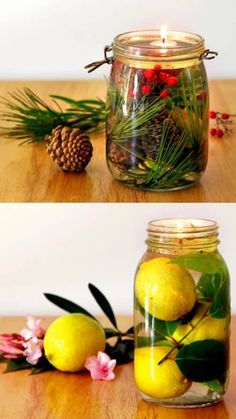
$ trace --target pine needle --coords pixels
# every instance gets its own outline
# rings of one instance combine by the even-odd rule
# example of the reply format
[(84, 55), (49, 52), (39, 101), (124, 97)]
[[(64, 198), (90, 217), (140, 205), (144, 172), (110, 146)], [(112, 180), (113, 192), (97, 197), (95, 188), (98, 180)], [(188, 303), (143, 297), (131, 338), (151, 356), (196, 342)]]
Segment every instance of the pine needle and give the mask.
[[(127, 105), (126, 111), (127, 115), (124, 114), (123, 109), (123, 105), (124, 103), (123, 98), (118, 96), (118, 99), (113, 97), (115, 104), (112, 108), (113, 111), (110, 117), (111, 123), (108, 130), (108, 135), (110, 139), (116, 142), (122, 142), (132, 137), (136, 137), (141, 136), (147, 134), (148, 128), (144, 125), (164, 109), (165, 103), (164, 99), (159, 98), (155, 99), (150, 103), (147, 102), (145, 98), (139, 101), (138, 105), (132, 109), (131, 106), (133, 106), (132, 102)], [(109, 108), (110, 103), (106, 104)]]
[[(137, 179), (138, 181), (142, 180), (141, 187), (156, 189), (168, 189), (178, 186), (178, 182), (183, 180), (185, 176), (197, 169), (196, 159), (194, 157), (194, 153), (192, 149), (183, 159), (183, 149), (186, 143), (186, 135), (183, 133), (178, 141), (174, 141), (176, 130), (173, 130), (173, 126), (170, 121), (166, 121), (163, 128), (158, 153), (155, 160), (147, 160), (139, 156), (139, 159), (148, 164), (150, 168), (146, 167), (145, 169), (122, 171), (122, 174), (130, 178)], [(133, 153), (126, 148), (124, 150), (127, 152)], [(118, 145), (123, 149), (125, 148), (120, 144)]]
[[(106, 117), (105, 102), (100, 99), (94, 100), (83, 100), (77, 101), (63, 96), (55, 95), (49, 96), (53, 98), (54, 106), (50, 106), (38, 96), (30, 88), (25, 88), (22, 90), (17, 90), (16, 92), (10, 93), (8, 98), (1, 97), (0, 102), (7, 110), (0, 112), (0, 119), (6, 123), (6, 126), (0, 128), (0, 135), (9, 138), (22, 140), (27, 143), (38, 142), (44, 141), (46, 136), (51, 133), (52, 129), (59, 125), (64, 125), (79, 128), (90, 133), (99, 131), (104, 129), (105, 121)], [(70, 106), (63, 111), (58, 103), (55, 99), (59, 100)]]

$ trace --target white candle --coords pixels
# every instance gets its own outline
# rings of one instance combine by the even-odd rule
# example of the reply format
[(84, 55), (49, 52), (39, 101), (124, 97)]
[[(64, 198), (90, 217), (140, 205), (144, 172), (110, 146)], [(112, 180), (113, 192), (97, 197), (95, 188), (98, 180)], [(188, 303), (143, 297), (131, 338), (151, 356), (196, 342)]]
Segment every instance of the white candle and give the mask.
[(150, 45), (155, 46), (161, 47), (161, 53), (167, 53), (167, 47), (175, 47), (177, 44), (178, 43), (172, 40), (168, 40), (168, 33), (166, 25), (162, 25), (160, 33), (161, 34), (161, 38), (160, 40), (151, 42)]

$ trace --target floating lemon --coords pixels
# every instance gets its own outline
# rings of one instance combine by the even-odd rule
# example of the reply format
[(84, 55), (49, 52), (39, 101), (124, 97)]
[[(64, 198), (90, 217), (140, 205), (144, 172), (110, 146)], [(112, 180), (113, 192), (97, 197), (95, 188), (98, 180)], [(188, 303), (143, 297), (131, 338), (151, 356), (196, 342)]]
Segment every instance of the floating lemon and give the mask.
[(137, 272), (135, 290), (137, 299), (139, 303), (147, 312), (161, 320), (169, 321), (178, 319), (191, 311), (196, 301), (196, 291), (194, 281), (188, 270), (181, 266), (175, 264), (171, 264), (171, 258), (160, 257), (143, 263)]
[(187, 324), (180, 325), (176, 330), (173, 335), (173, 337), (177, 342), (181, 339), (190, 331), (189, 335), (183, 340), (183, 344), (188, 344), (192, 342), (201, 340), (212, 339), (216, 340), (223, 341), (228, 337), (228, 323), (226, 318), (214, 318), (208, 315), (205, 317), (203, 317), (208, 307), (204, 304), (201, 304), (197, 310), (196, 313), (190, 322)]
[(135, 381), (139, 390), (148, 396), (160, 399), (173, 398), (182, 395), (188, 390), (191, 385), (191, 381), (186, 378), (179, 369), (174, 359), (168, 359), (158, 366), (158, 362), (170, 351), (170, 347), (144, 347), (135, 349), (134, 366)]
[(74, 313), (72, 314), (68, 314), (58, 318), (51, 324), (47, 330), (44, 341), (45, 355), (49, 362), (58, 370), (72, 372), (83, 370), (85, 361), (88, 356), (96, 355), (98, 351), (104, 351), (105, 347), (105, 334), (103, 329), (97, 321), (86, 315), (78, 313)]

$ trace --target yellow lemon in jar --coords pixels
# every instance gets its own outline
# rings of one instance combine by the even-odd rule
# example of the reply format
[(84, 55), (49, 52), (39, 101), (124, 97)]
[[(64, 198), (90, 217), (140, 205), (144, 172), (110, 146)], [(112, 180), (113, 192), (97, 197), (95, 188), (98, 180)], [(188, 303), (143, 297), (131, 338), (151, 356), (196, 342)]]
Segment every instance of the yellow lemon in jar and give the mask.
[(207, 314), (205, 315), (207, 311), (208, 306), (205, 304), (201, 304), (198, 308), (193, 318), (186, 324), (179, 325), (172, 337), (178, 342), (188, 333), (190, 334), (183, 340), (183, 344), (188, 344), (197, 341), (209, 339), (212, 339), (220, 341), (225, 341), (229, 335), (229, 323), (227, 318), (214, 318)]
[(148, 313), (162, 320), (167, 321), (176, 320), (190, 312), (195, 304), (197, 299), (195, 283), (190, 273), (184, 267), (173, 264), (171, 264), (171, 258), (159, 257), (161, 258), (156, 258), (142, 264), (139, 269), (136, 276), (135, 289), (136, 296), (139, 303)]
[(62, 316), (55, 320), (47, 329), (44, 340), (44, 344), (45, 356), (52, 365), (59, 370), (67, 372), (74, 372), (83, 370), (86, 358), (93, 355), (97, 355), (97, 351), (104, 351), (106, 342), (105, 333), (101, 325), (97, 321), (90, 317), (80, 313), (75, 313)]
[(191, 385), (191, 381), (186, 378), (182, 373), (175, 362), (173, 353), (169, 356), (173, 359), (169, 359), (169, 358), (159, 365), (158, 362), (170, 352), (170, 347), (152, 346), (154, 347), (144, 347), (135, 349), (134, 364), (134, 373), (136, 385), (139, 390), (146, 395), (159, 399), (173, 398), (180, 396), (186, 392)]

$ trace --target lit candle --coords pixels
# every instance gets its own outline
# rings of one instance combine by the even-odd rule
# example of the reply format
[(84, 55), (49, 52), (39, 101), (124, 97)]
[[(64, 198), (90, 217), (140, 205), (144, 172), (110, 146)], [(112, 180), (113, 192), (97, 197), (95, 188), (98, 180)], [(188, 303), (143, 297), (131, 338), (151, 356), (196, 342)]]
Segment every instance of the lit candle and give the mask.
[(165, 54), (168, 50), (167, 51), (167, 47), (175, 47), (177, 44), (177, 42), (168, 39), (168, 33), (166, 25), (162, 25), (160, 32), (160, 36), (161, 38), (160, 40), (151, 42), (151, 45), (161, 47), (161, 51), (160, 52)]
[(180, 238), (181, 239), (185, 237), (185, 233), (186, 233), (185, 229), (187, 228), (190, 229), (194, 229), (195, 225), (194, 226), (194, 221), (190, 219), (184, 220), (186, 219), (177, 219), (176, 222), (176, 227), (178, 231), (178, 238)]

